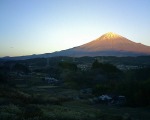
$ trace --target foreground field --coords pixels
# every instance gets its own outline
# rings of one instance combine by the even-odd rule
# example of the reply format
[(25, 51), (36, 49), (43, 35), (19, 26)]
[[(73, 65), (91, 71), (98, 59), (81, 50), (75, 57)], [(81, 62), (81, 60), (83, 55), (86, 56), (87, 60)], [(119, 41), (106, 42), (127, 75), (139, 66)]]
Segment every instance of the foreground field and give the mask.
[(147, 106), (147, 108), (138, 108), (120, 107), (112, 106), (101, 104), (97, 104), (91, 105), (88, 100), (89, 99), (77, 99), (78, 94), (79, 96), (79, 92), (78, 90), (68, 89), (60, 87), (48, 86), (34, 86), (30, 87), (26, 87), (12, 88), (1, 87), (0, 100), (0, 120), (11, 120), (9, 119), (18, 120), (149, 120), (150, 118), (150, 110)]

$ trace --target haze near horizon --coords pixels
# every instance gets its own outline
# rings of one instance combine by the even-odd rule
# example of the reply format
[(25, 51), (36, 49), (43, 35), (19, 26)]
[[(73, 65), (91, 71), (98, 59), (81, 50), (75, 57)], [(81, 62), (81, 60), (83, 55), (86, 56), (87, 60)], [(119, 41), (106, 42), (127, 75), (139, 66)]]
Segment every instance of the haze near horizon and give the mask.
[(84, 44), (89, 42), (95, 39), (108, 32), (113, 32), (121, 35), (135, 42), (144, 44), (150, 46), (150, 38), (149, 34), (150, 28), (150, 16), (149, 11), (150, 1), (148, 0), (141, 1), (133, 0), (119, 1), (121, 0), (12, 0), (1, 0), (0, 3), (0, 57), (7, 56), (15, 56), (37, 54), (48, 53), (62, 50), (70, 48)]

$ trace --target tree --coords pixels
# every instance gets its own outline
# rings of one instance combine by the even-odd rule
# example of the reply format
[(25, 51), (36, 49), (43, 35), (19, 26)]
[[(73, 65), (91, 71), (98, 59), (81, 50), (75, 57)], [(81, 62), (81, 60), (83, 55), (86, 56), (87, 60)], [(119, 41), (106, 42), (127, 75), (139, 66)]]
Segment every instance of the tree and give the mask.
[(60, 62), (59, 65), (62, 69), (67, 69), (75, 71), (77, 70), (77, 65), (73, 63), (69, 62)]
[(18, 63), (14, 65), (13, 70), (14, 70), (18, 72), (20, 72), (29, 73), (29, 68), (26, 66), (22, 64)]
[(7, 79), (8, 79), (7, 73), (1, 72), (0, 73), (0, 83), (4, 83), (2, 84), (7, 83)]
[(93, 69), (100, 68), (100, 62), (99, 64), (98, 60), (95, 60), (92, 65), (92, 67)]

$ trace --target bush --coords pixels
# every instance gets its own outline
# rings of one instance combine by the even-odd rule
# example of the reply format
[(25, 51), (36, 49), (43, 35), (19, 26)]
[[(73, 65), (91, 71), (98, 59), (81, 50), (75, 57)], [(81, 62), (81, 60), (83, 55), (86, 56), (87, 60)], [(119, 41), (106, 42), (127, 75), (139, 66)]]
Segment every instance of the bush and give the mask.
[(18, 120), (18, 117), (14, 114), (3, 112), (1, 112), (0, 115), (0, 120)]
[(18, 106), (11, 104), (12, 105), (5, 106), (1, 106), (0, 109), (1, 112), (9, 113), (16, 114), (20, 114), (21, 112), (20, 108)]
[(18, 106), (13, 105), (10, 105), (6, 106), (1, 106), (0, 109), (0, 120), (19, 120), (19, 116), (20, 117), (22, 112)]
[(40, 118), (43, 114), (43, 110), (42, 112), (41, 108), (36, 105), (29, 105), (25, 107), (24, 113), (24, 117), (27, 118)]
[(0, 71), (0, 83), (2, 84), (6, 84), (8, 81), (7, 82), (8, 76), (6, 73)]

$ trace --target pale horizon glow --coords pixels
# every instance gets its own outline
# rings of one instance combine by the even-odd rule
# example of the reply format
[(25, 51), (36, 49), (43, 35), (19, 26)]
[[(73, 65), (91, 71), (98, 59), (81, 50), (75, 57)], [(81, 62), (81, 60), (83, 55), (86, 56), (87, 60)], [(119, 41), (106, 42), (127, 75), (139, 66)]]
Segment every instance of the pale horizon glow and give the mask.
[(150, 46), (150, 33), (149, 35), (150, 27), (150, 13), (149, 15), (150, 7), (150, 0), (0, 0), (0, 57), (9, 56), (19, 56), (37, 54), (49, 53), (53, 52), (67, 49), (81, 45), (89, 42), (95, 39), (108, 32), (113, 32), (123, 36), (135, 42)]

